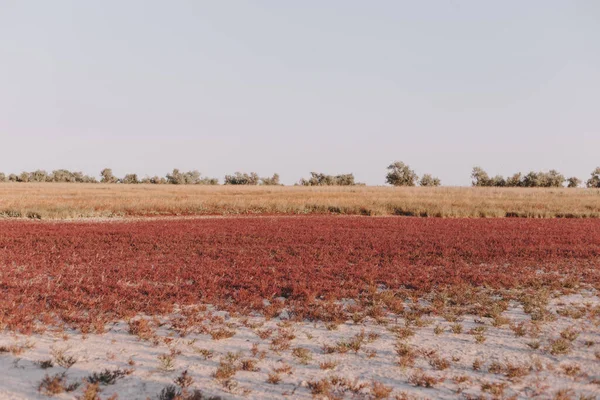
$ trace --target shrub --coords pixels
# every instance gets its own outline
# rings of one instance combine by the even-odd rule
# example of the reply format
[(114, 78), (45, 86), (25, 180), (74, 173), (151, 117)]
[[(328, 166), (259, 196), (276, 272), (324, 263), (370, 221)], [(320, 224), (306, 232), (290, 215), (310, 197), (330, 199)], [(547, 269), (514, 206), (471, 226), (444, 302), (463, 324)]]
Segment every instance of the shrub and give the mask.
[(429, 174), (424, 174), (421, 179), (419, 183), (422, 186), (434, 186), (436, 187), (441, 185), (441, 183), (440, 179)]
[(49, 396), (60, 394), (66, 392), (71, 392), (75, 390), (79, 387), (79, 383), (67, 384), (66, 373), (62, 373), (51, 376), (46, 374), (45, 376), (38, 386), (38, 391)]
[(111, 385), (115, 384), (117, 380), (125, 376), (128, 373), (125, 371), (120, 369), (112, 370), (106, 369), (99, 373), (94, 372), (85, 378), (91, 384), (96, 384)]
[(79, 183), (94, 183), (98, 181), (94, 178), (86, 175), (79, 171), (72, 172), (64, 169), (60, 169), (58, 170), (54, 170), (50, 176), (49, 175), (48, 181), (56, 182)]
[(263, 185), (270, 185), (274, 186), (281, 185), (280, 182), (280, 178), (279, 174), (275, 173), (272, 177), (269, 178), (269, 177), (260, 178), (260, 184)]
[(187, 182), (186, 177), (189, 176), (182, 173), (177, 169), (173, 169), (172, 173), (166, 175), (167, 183), (172, 184), (186, 184)]
[(517, 187), (521, 186), (522, 175), (519, 171), (519, 173), (515, 173), (514, 175), (506, 179), (506, 186), (511, 187)]
[(586, 182), (586, 186), (589, 188), (600, 188), (600, 167), (597, 167), (591, 174), (591, 178)]
[(141, 183), (146, 184), (165, 184), (167, 183), (167, 179), (163, 177), (154, 176), (152, 177), (146, 177), (142, 178)]
[(118, 182), (118, 178), (116, 178), (113, 174), (112, 169), (108, 168), (106, 168), (101, 171), (100, 176), (101, 174), (101, 182), (104, 183), (116, 183)]
[(575, 188), (580, 186), (581, 185), (581, 181), (579, 178), (575, 177), (571, 177), (567, 179), (567, 187), (570, 188)]
[(257, 185), (259, 182), (259, 178), (257, 173), (253, 172), (249, 174), (245, 173), (237, 172), (233, 175), (226, 175), (224, 185)]
[[(508, 187), (562, 187), (566, 179), (562, 174), (555, 170), (551, 170), (548, 172), (536, 172), (532, 171), (523, 176), (521, 173), (517, 173), (506, 179), (500, 175), (490, 178), (486, 172), (479, 167), (474, 167), (471, 175), (472, 179), (472, 186)], [(569, 178), (573, 180), (578, 178)]]
[(138, 179), (137, 174), (133, 173), (135, 174), (126, 174), (120, 181), (121, 183), (126, 184), (137, 184), (141, 182)]
[(6, 182), (7, 180), (7, 178), (5, 174), (0, 172), (0, 183), (2, 182)]
[(305, 186), (349, 186), (358, 185), (355, 181), (354, 175), (352, 173), (348, 174), (334, 175), (336, 176), (323, 174), (324, 173), (311, 172), (311, 177), (307, 179), (302, 178), (299, 184)]
[(502, 176), (498, 175), (494, 176), (496, 177), (491, 178), (489, 182), (489, 186), (498, 187), (505, 187), (506, 185), (506, 181)]
[(386, 183), (396, 186), (415, 186), (418, 179), (418, 177), (414, 171), (409, 168), (409, 166), (400, 161), (396, 161), (388, 166), (387, 168), (389, 172), (386, 176)]
[(19, 175), (18, 180), (20, 182), (29, 182), (29, 173), (25, 172), (23, 172)]
[(427, 375), (423, 370), (419, 369), (414, 372), (409, 378), (409, 382), (415, 386), (428, 388), (432, 388), (433, 386), (441, 381), (441, 379), (438, 379), (433, 376)]
[(29, 181), (34, 182), (45, 182), (49, 180), (49, 176), (47, 172), (43, 170), (36, 170), (36, 171), (29, 173)]
[(8, 178), (9, 181), (14, 182), (18, 182), (18, 176), (15, 174), (10, 174)]
[(181, 184), (199, 184), (214, 185), (218, 184), (218, 179), (214, 178), (202, 178), (200, 172), (196, 170), (185, 172), (181, 172), (177, 169), (173, 169), (172, 173), (166, 175), (166, 183), (162, 178), (154, 177), (150, 183), (158, 183)]
[(472, 182), (472, 186), (482, 187), (483, 186), (491, 186), (490, 183), (490, 179), (487, 173), (480, 167), (474, 167), (471, 174)]
[(562, 187), (565, 180), (566, 180), (564, 176), (555, 170), (551, 170), (547, 173), (541, 172), (529, 172), (522, 180), (520, 186), (527, 187)]

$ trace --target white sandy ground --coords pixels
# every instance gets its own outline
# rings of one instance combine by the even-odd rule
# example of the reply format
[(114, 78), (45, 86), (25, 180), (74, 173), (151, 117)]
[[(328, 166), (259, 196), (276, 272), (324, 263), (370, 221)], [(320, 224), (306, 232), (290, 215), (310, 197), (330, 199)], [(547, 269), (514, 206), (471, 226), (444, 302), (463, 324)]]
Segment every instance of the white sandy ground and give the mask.
[[(115, 394), (121, 399), (158, 399), (161, 390), (187, 369), (194, 382), (191, 386), (207, 395), (218, 395), (225, 399), (249, 399), (312, 398), (309, 382), (335, 376), (368, 385), (356, 393), (339, 389), (336, 393), (347, 398), (372, 398), (371, 385), (375, 380), (393, 389), (389, 398), (493, 398), (490, 393), (481, 390), (484, 383), (506, 383), (502, 398), (552, 398), (560, 394), (568, 398), (600, 398), (600, 321), (586, 317), (574, 319), (557, 315), (557, 320), (543, 324), (540, 332), (534, 337), (529, 334), (518, 338), (508, 325), (493, 327), (490, 319), (468, 316), (462, 318), (463, 331), (459, 335), (451, 331), (452, 323), (440, 317), (427, 317), (431, 324), (416, 328), (416, 334), (403, 341), (422, 351), (413, 367), (401, 367), (394, 349), (398, 340), (391, 327), (405, 327), (405, 321), (398, 319), (383, 325), (369, 318), (358, 324), (349, 321), (330, 331), (323, 323), (297, 322), (287, 323), (278, 318), (266, 321), (261, 317), (251, 317), (244, 326), (240, 318), (226, 318), (223, 324), (213, 326), (228, 326), (237, 333), (231, 338), (213, 340), (210, 335), (193, 333), (182, 338), (166, 324), (156, 330), (159, 340), (143, 340), (129, 333), (129, 325), (125, 322), (109, 325), (105, 333), (84, 335), (70, 331), (48, 331), (43, 334), (27, 336), (6, 332), (0, 333), (0, 346), (24, 345), (22, 353), (0, 352), (0, 400), (48, 398), (37, 390), (45, 374), (51, 375), (66, 372), (68, 382), (81, 382), (80, 388), (72, 392), (55, 395), (59, 399), (73, 399), (81, 396), (86, 385), (84, 377), (104, 369), (131, 368), (132, 372), (112, 385), (101, 386), (100, 398), (106, 399)], [(239, 371), (225, 384), (212, 376), (227, 352), (243, 353), (242, 358), (255, 358), (259, 371)], [(378, 338), (364, 345), (358, 352), (323, 354), (322, 345), (349, 339), (362, 332), (378, 334)], [(552, 299), (549, 308), (555, 314), (555, 310), (573, 305), (599, 307), (600, 298), (590, 291)], [(553, 356), (548, 350), (549, 343), (560, 336), (560, 331), (572, 326), (579, 334), (572, 344), (572, 350), (566, 355)], [(501, 372), (491, 373), (488, 368), (494, 362), (532, 366), (525, 377), (510, 379)], [(270, 341), (277, 335), (278, 323), (295, 333), (291, 348), (278, 353), (269, 349)], [(68, 369), (55, 365), (47, 369), (40, 368), (36, 362), (53, 358), (52, 351), (63, 350), (78, 361)], [(409, 377), (419, 370), (442, 380), (431, 388), (419, 387), (409, 383)], [(434, 370), (424, 354), (428, 350), (437, 350), (437, 355), (448, 360), (451, 365), (445, 370)], [(531, 320), (520, 305), (513, 303), (503, 315), (516, 322)], [(172, 348), (182, 352), (174, 357), (174, 371), (160, 370), (159, 355), (169, 353)], [(279, 385), (267, 383), (268, 373), (286, 364), (291, 366), (291, 374), (281, 373)], [(487, 326), (486, 341), (480, 345), (468, 331), (476, 326)], [(296, 346), (310, 350), (311, 360), (304, 364), (291, 353)], [(261, 340), (254, 331), (269, 328), (276, 330), (269, 339)], [(267, 352), (263, 360), (250, 354), (253, 343), (258, 343), (258, 350)], [(320, 369), (319, 363), (327, 360), (334, 360), (339, 364), (331, 370)], [(213, 358), (205, 359), (197, 352), (200, 348), (214, 351)], [(564, 370), (565, 365), (581, 368), (570, 376)], [(481, 369), (475, 372), (472, 365), (476, 359), (484, 361)], [(534, 350), (526, 344), (536, 340), (540, 341), (540, 347)], [(444, 327), (444, 333), (435, 335), (433, 328), (437, 325)], [(250, 328), (248, 323), (265, 323), (259, 328)], [(456, 383), (455, 378), (461, 376), (465, 382)]]

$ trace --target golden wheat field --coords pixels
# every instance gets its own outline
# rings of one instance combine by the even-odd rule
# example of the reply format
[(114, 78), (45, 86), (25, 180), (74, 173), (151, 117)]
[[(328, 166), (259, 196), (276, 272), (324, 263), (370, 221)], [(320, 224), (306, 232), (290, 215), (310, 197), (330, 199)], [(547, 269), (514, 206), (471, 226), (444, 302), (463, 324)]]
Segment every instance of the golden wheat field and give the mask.
[(396, 215), (439, 217), (522, 217), (543, 218), (566, 217), (600, 217), (600, 189), (554, 189), (442, 187), (434, 188), (412, 187), (305, 187), (229, 186), (85, 184), (34, 183), (2, 183), (0, 187), (0, 218), (60, 219), (137, 217), (148, 216), (171, 216), (265, 214), (333, 214), (385, 216)]

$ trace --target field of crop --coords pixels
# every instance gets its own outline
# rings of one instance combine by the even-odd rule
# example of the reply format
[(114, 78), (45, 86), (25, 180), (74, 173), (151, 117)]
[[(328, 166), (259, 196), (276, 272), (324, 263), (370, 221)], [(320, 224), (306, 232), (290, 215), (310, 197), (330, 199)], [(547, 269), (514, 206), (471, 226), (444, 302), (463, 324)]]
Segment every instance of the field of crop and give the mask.
[(542, 218), (565, 217), (600, 217), (600, 189), (485, 188), (429, 187), (370, 187), (364, 186), (340, 187), (218, 186), (188, 185), (150, 185), (31, 183), (0, 183), (0, 218), (60, 219), (161, 216), (273, 214), (297, 214), (393, 215), (443, 217), (525, 217)]
[(399, 217), (321, 216), (315, 215), (80, 222), (0, 221), (0, 371), (8, 384), (0, 384), (0, 397), (19, 399), (55, 395), (61, 398), (189, 399), (214, 398), (468, 398), (596, 398), (600, 392), (600, 222), (596, 219), (458, 219)]

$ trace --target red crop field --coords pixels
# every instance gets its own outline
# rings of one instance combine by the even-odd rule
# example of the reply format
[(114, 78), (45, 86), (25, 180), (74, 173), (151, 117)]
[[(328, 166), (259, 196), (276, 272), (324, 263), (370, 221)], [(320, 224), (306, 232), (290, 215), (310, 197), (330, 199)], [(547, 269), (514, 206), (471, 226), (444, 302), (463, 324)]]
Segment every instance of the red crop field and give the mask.
[[(600, 286), (600, 222), (595, 220), (448, 219), (333, 217), (307, 217), (216, 218), (191, 220), (100, 223), (46, 223), (0, 221), (0, 325), (12, 330), (31, 331), (38, 324), (67, 324), (85, 330), (99, 329), (107, 322), (130, 317), (138, 313), (153, 315), (170, 312), (175, 305), (212, 304), (222, 309), (244, 313), (252, 311), (276, 312), (285, 307), (294, 318), (326, 320), (341, 311), (338, 300), (349, 298), (372, 298), (375, 293), (386, 291), (396, 297), (421, 296), (432, 291), (478, 286), (499, 289), (538, 287)], [(383, 305), (390, 306), (389, 298)]]

